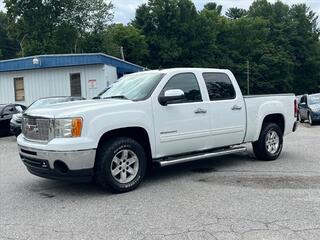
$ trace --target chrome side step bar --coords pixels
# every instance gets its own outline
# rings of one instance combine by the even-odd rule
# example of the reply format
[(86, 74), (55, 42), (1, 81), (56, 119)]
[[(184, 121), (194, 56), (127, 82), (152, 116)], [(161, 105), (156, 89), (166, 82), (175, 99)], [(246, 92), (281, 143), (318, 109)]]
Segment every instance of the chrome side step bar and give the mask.
[(156, 162), (162, 167), (183, 163), (199, 160), (212, 157), (216, 157), (226, 155), (232, 154), (245, 152), (247, 151), (246, 147), (233, 147), (235, 148), (231, 148), (224, 150), (218, 150), (211, 152), (202, 153), (194, 155), (185, 156), (181, 156), (176, 158), (172, 158), (169, 160), (161, 160)]

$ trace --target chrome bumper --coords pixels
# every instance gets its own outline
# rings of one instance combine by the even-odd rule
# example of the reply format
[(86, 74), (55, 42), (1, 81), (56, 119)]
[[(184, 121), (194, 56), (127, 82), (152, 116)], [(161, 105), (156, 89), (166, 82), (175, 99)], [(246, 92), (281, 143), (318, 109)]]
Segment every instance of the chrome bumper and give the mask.
[(54, 169), (54, 165), (57, 160), (63, 162), (67, 166), (69, 170), (73, 170), (92, 169), (94, 166), (96, 151), (95, 149), (83, 150), (66, 152), (54, 151), (45, 151), (37, 149), (29, 148), (21, 146), (18, 146), (21, 158), (27, 159), (38, 160), (42, 160), (47, 162), (50, 169)]

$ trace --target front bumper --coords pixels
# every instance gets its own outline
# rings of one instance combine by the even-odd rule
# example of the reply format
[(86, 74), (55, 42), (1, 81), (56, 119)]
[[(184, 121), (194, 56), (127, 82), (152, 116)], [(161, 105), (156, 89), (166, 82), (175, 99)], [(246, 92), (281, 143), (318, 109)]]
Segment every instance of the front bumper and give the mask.
[(35, 175), (46, 178), (53, 179), (62, 180), (81, 181), (88, 181), (92, 180), (93, 172), (96, 150), (94, 149), (85, 150), (77, 151), (63, 152), (55, 151), (45, 151), (19, 145), (19, 152), (21, 159), (27, 168), (29, 172)]

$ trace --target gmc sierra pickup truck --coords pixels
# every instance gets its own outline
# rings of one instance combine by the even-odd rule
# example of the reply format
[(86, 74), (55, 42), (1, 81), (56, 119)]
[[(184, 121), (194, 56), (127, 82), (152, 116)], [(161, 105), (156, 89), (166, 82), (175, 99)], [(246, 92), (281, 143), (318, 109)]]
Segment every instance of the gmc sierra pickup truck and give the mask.
[(144, 176), (149, 165), (165, 166), (217, 156), (238, 153), (246, 151), (245, 143), (252, 143), (255, 156), (261, 160), (276, 160), (283, 149), (283, 136), (296, 130), (297, 105), (294, 94), (250, 96), (243, 97), (234, 75), (229, 70), (182, 68), (140, 72), (125, 76), (115, 83), (102, 95), (101, 99), (57, 104), (44, 108), (27, 111), (22, 119), (22, 133), (17, 140), (21, 158), (30, 173), (44, 178), (87, 181), (93, 179), (105, 189), (115, 192), (125, 192), (137, 188)]

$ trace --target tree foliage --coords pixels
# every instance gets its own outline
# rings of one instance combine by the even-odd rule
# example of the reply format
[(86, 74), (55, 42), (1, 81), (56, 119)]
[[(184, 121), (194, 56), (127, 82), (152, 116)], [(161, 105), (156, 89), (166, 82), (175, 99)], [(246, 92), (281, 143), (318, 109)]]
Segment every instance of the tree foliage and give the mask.
[(0, 59), (6, 59), (15, 57), (17, 51), (19, 51), (18, 43), (13, 39), (11, 39), (8, 35), (7, 31), (8, 25), (7, 17), (5, 13), (1, 12), (0, 13)]
[(318, 16), (304, 4), (297, 4), (290, 6), (280, 1), (272, 3), (265, 0), (255, 0), (247, 11), (236, 7), (230, 8), (224, 13), (222, 6), (212, 2), (207, 2), (199, 12), (191, 0), (150, 0), (136, 9), (136, 15), (133, 21), (127, 25), (112, 23), (113, 15), (113, 6), (108, 0), (4, 0), (8, 13), (0, 13), (0, 58), (7, 59), (12, 57), (51, 53), (67, 53), (102, 52), (121, 58), (120, 48), (123, 47), (126, 60), (151, 68), (188, 67), (200, 67), (227, 68), (234, 72), (240, 84), (242, 90), (246, 91), (247, 61), (250, 65), (250, 93), (269, 93), (292, 92), (298, 94), (316, 92), (320, 92), (320, 50)]
[(112, 19), (113, 15), (111, 11), (113, 7), (111, 3), (107, 3), (102, 0), (70, 0), (66, 1), (56, 0), (4, 0), (7, 10), (7, 14), (9, 21), (8, 31), (11, 36), (21, 42), (22, 50), (21, 55), (70, 52), (78, 52), (82, 50), (78, 48), (78, 43), (87, 32), (98, 32), (103, 30)]
[(187, 66), (194, 67), (217, 67), (231, 69), (236, 75), (242, 89), (246, 90), (246, 82), (247, 60), (250, 64), (250, 93), (267, 93), (294, 92), (298, 94), (320, 90), (320, 60), (319, 30), (317, 26), (317, 15), (304, 4), (289, 6), (279, 1), (271, 3), (266, 0), (258, 0), (254, 1), (248, 11), (237, 8), (228, 9), (225, 16), (221, 15), (222, 7), (213, 2), (207, 3), (202, 11), (197, 12), (192, 1), (188, 0), (149, 0), (147, 4), (141, 5), (136, 12), (136, 17), (133, 23), (146, 37), (150, 51), (149, 66), (154, 68), (161, 67)]

